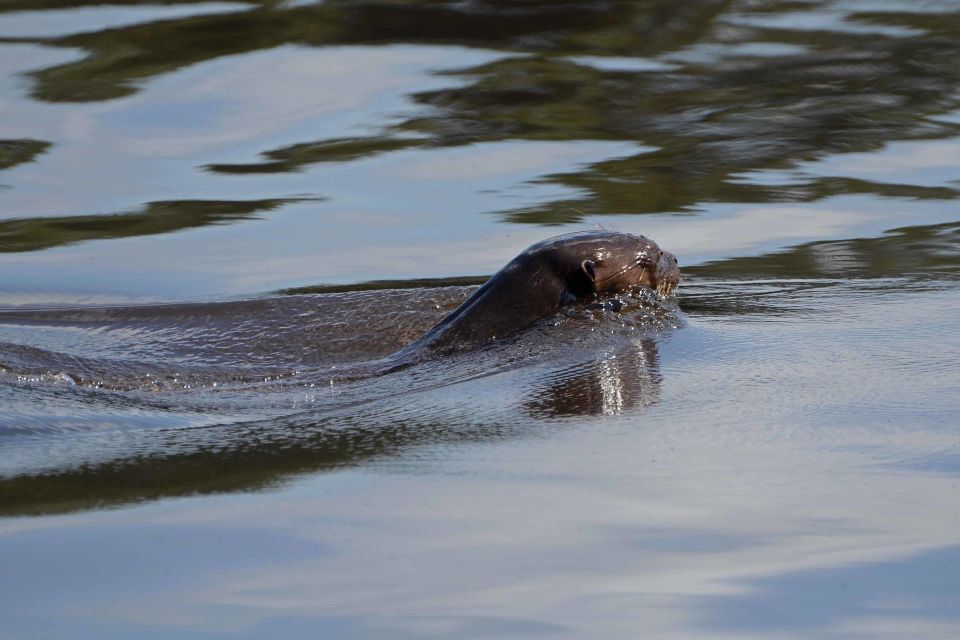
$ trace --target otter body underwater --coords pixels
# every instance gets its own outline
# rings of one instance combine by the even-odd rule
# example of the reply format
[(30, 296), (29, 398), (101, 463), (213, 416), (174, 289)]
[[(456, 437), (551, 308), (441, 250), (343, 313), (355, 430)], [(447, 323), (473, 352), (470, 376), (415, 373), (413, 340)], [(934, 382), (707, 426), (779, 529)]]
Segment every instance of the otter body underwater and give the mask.
[(434, 355), (474, 348), (514, 333), (572, 303), (588, 302), (598, 297), (624, 292), (642, 286), (668, 295), (679, 283), (680, 273), (676, 258), (647, 237), (632, 234), (597, 230), (560, 235), (532, 245), (508, 263), (454, 311), (420, 337), (393, 355), (390, 359), (411, 362)]

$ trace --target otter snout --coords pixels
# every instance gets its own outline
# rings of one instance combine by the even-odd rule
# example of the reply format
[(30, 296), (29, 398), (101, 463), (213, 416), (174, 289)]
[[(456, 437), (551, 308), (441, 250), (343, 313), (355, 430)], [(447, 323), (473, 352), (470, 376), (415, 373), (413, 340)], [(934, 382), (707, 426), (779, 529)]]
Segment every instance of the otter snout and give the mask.
[(677, 258), (671, 253), (658, 249), (654, 282), (654, 288), (659, 292), (663, 294), (669, 294), (678, 286), (681, 280), (681, 275)]

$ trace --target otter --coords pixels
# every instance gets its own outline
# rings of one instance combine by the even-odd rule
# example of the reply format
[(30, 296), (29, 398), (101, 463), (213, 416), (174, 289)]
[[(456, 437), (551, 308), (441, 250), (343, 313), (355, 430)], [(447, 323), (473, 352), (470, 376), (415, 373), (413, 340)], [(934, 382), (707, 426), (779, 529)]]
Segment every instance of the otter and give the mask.
[(396, 353), (393, 357), (408, 361), (477, 347), (516, 332), (572, 303), (590, 301), (598, 297), (626, 291), (639, 286), (648, 287), (666, 295), (680, 283), (680, 271), (675, 256), (663, 250), (650, 238), (626, 233), (597, 230), (560, 235), (534, 244), (509, 262), (454, 311), (417, 339)]
[[(233, 311), (239, 303), (240, 314), (261, 314), (274, 324), (266, 328), (287, 327), (287, 322), (272, 315), (272, 310), (286, 308), (277, 298), (253, 305), (248, 301), (193, 305), (175, 305), (160, 312), (151, 307), (114, 307), (2, 312), (0, 324), (8, 323), (87, 327), (122, 325), (136, 327), (155, 342), (167, 333), (167, 318), (205, 327), (210, 331), (199, 336), (224, 333), (223, 353), (202, 351), (204, 362), (211, 353), (226, 360), (221, 364), (187, 364), (178, 357), (168, 364), (76, 356), (0, 342), (0, 373), (44, 378), (54, 382), (114, 391), (167, 391), (180, 388), (205, 388), (236, 391), (249, 387), (266, 388), (263, 383), (301, 385), (344, 383), (384, 375), (431, 359), (479, 348), (497, 339), (506, 338), (573, 303), (591, 303), (597, 299), (643, 286), (668, 294), (680, 283), (680, 272), (675, 257), (644, 236), (602, 231), (585, 231), (558, 236), (531, 245), (484, 283), (460, 306), (419, 337), (397, 351), (374, 360), (349, 362), (337, 359), (331, 368), (302, 365), (303, 374), (282, 364), (247, 364), (248, 346), (238, 339), (265, 339), (249, 332), (250, 321)], [(288, 308), (299, 309), (313, 301), (303, 300)], [(275, 343), (282, 347), (291, 338), (282, 337)], [(170, 353), (180, 355), (182, 346), (177, 344)]]

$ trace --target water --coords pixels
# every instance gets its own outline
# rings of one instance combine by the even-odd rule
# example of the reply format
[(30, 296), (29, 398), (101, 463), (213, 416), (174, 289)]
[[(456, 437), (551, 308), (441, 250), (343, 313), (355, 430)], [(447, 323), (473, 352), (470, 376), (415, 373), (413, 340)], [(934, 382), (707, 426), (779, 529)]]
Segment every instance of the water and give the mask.
[[(948, 1), (720, 2), (208, 2), (153, 4), (13, 1), (0, 12), (0, 637), (650, 638), (955, 638), (960, 632), (960, 367), (960, 222), (955, 201), (960, 190), (960, 6)], [(620, 311), (574, 308), (496, 344), (385, 374), (372, 364), (420, 335), (525, 246), (554, 234), (599, 225), (647, 235), (678, 256), (686, 279), (675, 302), (639, 294)]]

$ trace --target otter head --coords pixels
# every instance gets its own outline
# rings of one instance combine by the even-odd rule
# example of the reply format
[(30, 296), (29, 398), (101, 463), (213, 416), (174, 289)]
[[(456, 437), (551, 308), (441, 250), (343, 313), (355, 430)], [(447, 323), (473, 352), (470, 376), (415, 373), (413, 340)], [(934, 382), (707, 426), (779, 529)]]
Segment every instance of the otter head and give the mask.
[(425, 353), (439, 353), (478, 346), (513, 333), (558, 310), (560, 306), (600, 295), (608, 295), (646, 286), (664, 294), (670, 293), (681, 279), (675, 256), (661, 250), (656, 243), (642, 236), (598, 230), (573, 233), (551, 238), (532, 245), (512, 260), (478, 289), (460, 306), (422, 336), (394, 355), (401, 360), (421, 357)]
[(677, 259), (673, 254), (660, 249), (656, 243), (646, 237), (623, 233), (582, 233), (574, 242), (582, 247), (576, 258), (581, 258), (578, 263), (569, 265), (568, 289), (575, 299), (580, 299), (593, 295), (613, 294), (641, 286), (649, 287), (663, 294), (670, 294), (681, 280)]

